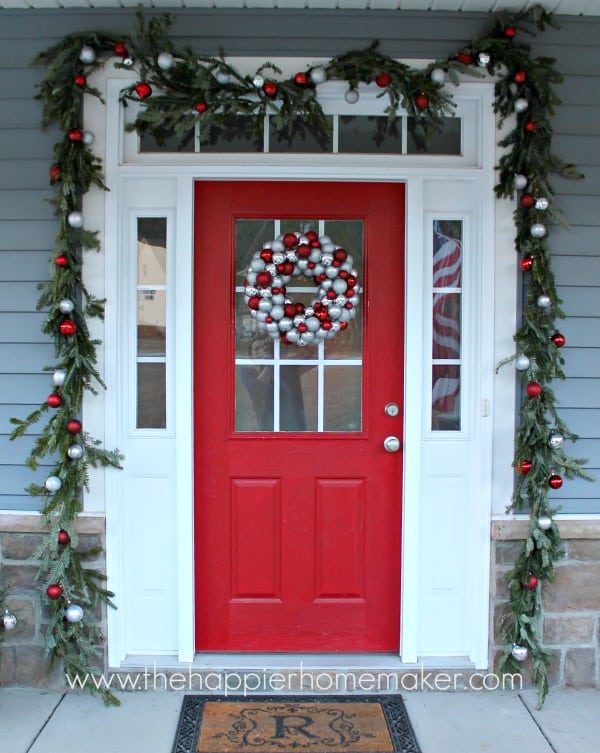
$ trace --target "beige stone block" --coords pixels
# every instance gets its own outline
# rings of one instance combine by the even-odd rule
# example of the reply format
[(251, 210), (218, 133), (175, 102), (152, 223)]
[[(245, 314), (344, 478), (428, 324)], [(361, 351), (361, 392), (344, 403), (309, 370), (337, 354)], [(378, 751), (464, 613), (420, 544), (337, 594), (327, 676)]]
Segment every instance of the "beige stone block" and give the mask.
[(564, 676), (566, 687), (580, 689), (589, 688), (593, 688), (597, 686), (596, 678), (597, 674), (596, 661), (596, 651), (592, 648), (574, 648), (568, 650), (566, 654)]
[(40, 587), (39, 583), (35, 579), (36, 574), (38, 569), (36, 565), (24, 564), (13, 565), (4, 563), (0, 571), (0, 584), (6, 584), (10, 586), (11, 590), (20, 589), (34, 590)]
[(7, 598), (4, 606), (12, 613), (16, 616), (18, 621), (16, 627), (9, 631), (4, 631), (2, 634), (5, 644), (21, 643), (25, 641), (29, 641), (34, 639), (36, 631), (36, 611), (33, 598), (21, 597), (11, 595)]
[(581, 540), (571, 540), (569, 543), (569, 558), (572, 560), (595, 561), (600, 561), (600, 540), (583, 539)]
[(496, 542), (495, 548), (496, 564), (514, 565), (517, 558), (520, 554), (523, 548), (523, 541), (517, 540), (510, 540), (508, 541), (500, 541)]
[(545, 612), (587, 611), (600, 610), (600, 562), (581, 563), (577, 562), (567, 562), (556, 567), (556, 579), (554, 583), (543, 584), (542, 591), (542, 599)]
[(495, 576), (495, 596), (497, 600), (508, 600), (509, 596), (509, 591), (508, 587), (507, 574), (510, 571), (509, 570), (497, 570)]
[(44, 659), (44, 647), (35, 645), (21, 645), (19, 646), (4, 646), (0, 658), (0, 686), (51, 687), (64, 687), (65, 682), (62, 670), (62, 663), (57, 661), (50, 671), (48, 660)]
[(0, 534), (0, 546), (4, 560), (28, 560), (34, 552), (44, 540), (44, 535), (35, 533), (10, 533), (4, 532)]
[(547, 616), (544, 618), (543, 631), (543, 640), (545, 645), (560, 644), (573, 644), (590, 643), (593, 638), (594, 619), (592, 615), (578, 616), (580, 615), (568, 615), (561, 616)]

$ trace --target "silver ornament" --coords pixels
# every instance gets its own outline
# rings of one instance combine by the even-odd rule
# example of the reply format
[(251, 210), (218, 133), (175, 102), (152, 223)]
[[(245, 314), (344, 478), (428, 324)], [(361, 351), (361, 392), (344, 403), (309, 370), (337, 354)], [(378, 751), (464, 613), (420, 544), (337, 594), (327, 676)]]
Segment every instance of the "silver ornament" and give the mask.
[(4, 614), (2, 617), (2, 624), (5, 630), (9, 631), (15, 628), (18, 621), (16, 616), (7, 609), (6, 608)]
[(157, 64), (160, 69), (166, 71), (170, 70), (174, 64), (174, 58), (172, 54), (168, 52), (161, 52), (157, 58)]
[(527, 185), (528, 181), (527, 177), (521, 174), (516, 174), (513, 179), (513, 185), (515, 189), (520, 190), (524, 189)]
[(83, 227), (84, 221), (83, 214), (79, 211), (73, 211), (67, 216), (67, 221), (70, 227), (74, 229), (78, 229)]
[(269, 289), (262, 289), (259, 294), (261, 298), (272, 298), (272, 291)]
[(521, 371), (525, 371), (530, 367), (531, 363), (529, 358), (526, 354), (522, 353), (515, 358), (515, 366), (517, 370)]
[(526, 660), (528, 656), (529, 652), (527, 647), (516, 645), (518, 644), (513, 644), (511, 654), (517, 661), (522, 662)]
[(297, 259), (298, 259), (297, 254), (295, 251), (288, 251), (285, 256), (286, 256), (286, 260), (292, 262), (292, 263), (296, 263)]
[(549, 530), (552, 525), (552, 518), (546, 515), (544, 516), (540, 516), (537, 521), (537, 526), (542, 530)]
[(359, 101), (360, 97), (358, 90), (354, 89), (348, 89), (344, 96), (346, 102), (350, 104), (354, 104)]
[(331, 266), (333, 262), (333, 255), (330, 253), (323, 253), (322, 257), (321, 258), (321, 264), (326, 267)]
[(313, 333), (318, 331), (320, 327), (320, 322), (315, 316), (311, 316), (306, 319), (306, 324), (308, 331)]
[(129, 67), (133, 67), (134, 63), (133, 57), (132, 59), (130, 56), (123, 58), (122, 63), (124, 66)]
[(273, 319), (278, 320), (282, 319), (284, 316), (284, 310), (283, 306), (279, 305), (273, 305), (270, 314)]
[(547, 309), (551, 307), (551, 297), (545, 294), (541, 294), (537, 299), (537, 304), (541, 309)]
[(227, 71), (223, 70), (219, 70), (216, 74), (216, 79), (219, 84), (224, 85), (230, 83), (231, 77)]
[(66, 369), (57, 369), (53, 374), (53, 384), (56, 386), (63, 386), (66, 378), (67, 373)]
[(294, 326), (298, 327), (298, 325), (303, 324), (305, 321), (305, 316), (301, 314), (296, 314), (298, 315), (294, 316), (293, 321)]
[(435, 83), (441, 85), (445, 83), (446, 75), (445, 71), (441, 68), (434, 68), (431, 72), (431, 80)]
[(313, 274), (314, 276), (318, 276), (322, 274), (326, 271), (324, 266), (320, 263), (317, 263), (314, 268), (313, 270)]
[(520, 97), (514, 100), (513, 106), (516, 113), (523, 113), (528, 109), (529, 105), (528, 101), (524, 98)]
[(266, 329), (268, 333), (272, 336), (277, 335), (278, 337), (279, 333), (279, 328), (277, 322), (270, 322), (266, 324)]
[(275, 241), (272, 242), (271, 246), (271, 250), (275, 253), (281, 253), (285, 254), (286, 249), (284, 244), (279, 236)]
[(327, 76), (326, 72), (324, 68), (320, 66), (313, 68), (310, 72), (310, 78), (313, 84), (317, 85), (323, 83), (327, 80)]
[(339, 273), (338, 267), (330, 266), (325, 269), (325, 274), (326, 274), (328, 278), (332, 279), (332, 280), (338, 277)]
[(283, 305), (285, 301), (285, 297), (283, 294), (279, 293), (272, 296), (272, 301), (274, 305)]
[(84, 614), (84, 611), (82, 607), (76, 604), (70, 604), (65, 611), (65, 617), (69, 622), (74, 623), (80, 622), (83, 618)]
[(548, 444), (551, 448), (556, 449), (560, 447), (564, 443), (564, 438), (560, 433), (554, 433), (550, 435)]
[(480, 52), (478, 55), (478, 65), (481, 67), (486, 67), (489, 65), (491, 58), (488, 52)]
[(285, 318), (280, 319), (278, 324), (280, 332), (289, 332), (293, 328), (293, 324), (292, 320), (288, 317), (283, 317)]
[(257, 323), (262, 324), (266, 323), (266, 319), (269, 314), (269, 312), (265, 311), (256, 311), (252, 310), (250, 314), (253, 314), (257, 321)]
[(259, 289), (252, 285), (248, 285), (245, 289), (245, 295), (249, 297), (251, 297), (259, 294)]
[(545, 226), (541, 223), (536, 223), (531, 226), (530, 230), (530, 234), (534, 237), (539, 239), (545, 236), (547, 231)]
[(256, 75), (255, 75), (252, 82), (255, 88), (260, 88), (264, 85), (265, 81), (264, 77), (258, 74)]
[(285, 262), (285, 254), (281, 252), (275, 252), (272, 257), (272, 260), (275, 265), (281, 264)]
[(265, 263), (263, 259), (257, 258), (253, 258), (250, 263), (249, 268), (252, 272), (262, 272), (265, 268)]
[(347, 301), (346, 297), (342, 295), (338, 295), (335, 300), (336, 305), (344, 306)]
[(258, 304), (258, 310), (264, 312), (270, 312), (272, 308), (272, 302), (268, 299), (261, 299)]
[(535, 208), (538, 210), (542, 211), (546, 211), (549, 207), (549, 201), (546, 197), (541, 197), (535, 200)]
[(61, 489), (62, 483), (59, 477), (54, 475), (52, 475), (46, 478), (45, 487), (49, 492), (54, 493)]
[(80, 459), (83, 455), (83, 447), (78, 444), (73, 444), (68, 447), (67, 454), (70, 459)]
[(348, 287), (346, 281), (342, 279), (335, 279), (332, 284), (333, 289), (336, 293), (340, 294), (344, 294)]
[(59, 303), (58, 307), (61, 313), (67, 314), (71, 313), (74, 309), (74, 304), (71, 300), (67, 299), (62, 299)]
[(96, 55), (95, 51), (92, 47), (88, 45), (84, 45), (81, 49), (79, 56), (79, 60), (83, 63), (87, 65), (94, 63), (96, 59)]
[(331, 304), (328, 309), (329, 317), (332, 319), (338, 319), (340, 316), (342, 311), (342, 307), (340, 305), (336, 304)]
[(514, 82), (509, 85), (509, 91), (512, 93), (510, 94), (516, 95), (518, 91), (518, 87), (516, 83), (515, 84)]
[(298, 342), (300, 338), (300, 333), (295, 329), (291, 329), (287, 332), (286, 336), (288, 341), (291, 342)]
[(327, 236), (323, 236), (321, 242), (322, 252), (325, 254), (333, 254), (337, 248), (330, 240)]
[(314, 315), (314, 308), (311, 306), (309, 306), (305, 308), (305, 316), (306, 318), (313, 317)]
[(315, 339), (315, 335), (312, 331), (308, 331), (303, 333), (302, 334), (302, 340), (304, 344), (308, 344), (313, 343)]
[(83, 143), (87, 146), (91, 146), (95, 141), (95, 136), (92, 131), (88, 131), (87, 130), (83, 132)]

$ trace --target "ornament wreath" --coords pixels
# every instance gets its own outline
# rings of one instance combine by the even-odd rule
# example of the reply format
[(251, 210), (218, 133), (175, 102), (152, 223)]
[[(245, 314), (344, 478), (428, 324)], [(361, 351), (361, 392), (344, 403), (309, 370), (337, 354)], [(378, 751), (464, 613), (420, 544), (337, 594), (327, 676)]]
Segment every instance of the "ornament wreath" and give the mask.
[[(117, 451), (107, 452), (82, 429), (79, 417), (85, 391), (104, 385), (96, 367), (96, 341), (91, 339), (86, 320), (103, 315), (103, 303), (88, 292), (81, 279), (82, 249), (98, 250), (97, 233), (86, 229), (81, 209), (82, 197), (93, 186), (105, 190), (100, 159), (90, 149), (95, 136), (82, 128), (82, 97), (102, 95), (88, 83), (89, 74), (114, 57), (116, 67), (135, 70), (137, 81), (122, 91), (122, 103), (139, 102), (143, 105), (130, 128), (161, 141), (170, 133), (189, 140), (199, 120), (203, 140), (216, 130), (227, 130), (234, 116), (251, 116), (260, 136), (266, 114), (283, 138), (306, 131), (323, 134), (330, 128), (319, 103), (318, 85), (331, 78), (347, 83), (346, 101), (357, 102), (362, 85), (374, 84), (388, 100), (386, 111), (391, 126), (399, 108), (416, 120), (415, 136), (426, 139), (455, 108), (446, 80), (458, 86), (461, 75), (493, 75), (495, 82), (495, 108), (500, 124), (510, 118), (512, 128), (499, 144), (505, 149), (498, 166), (497, 198), (519, 199), (515, 213), (515, 245), (528, 286), (522, 324), (515, 336), (519, 352), (509, 358), (521, 373), (526, 388), (515, 443), (514, 466), (517, 480), (509, 511), (529, 510), (530, 523), (527, 539), (509, 577), (510, 593), (504, 624), (506, 645), (497, 671), (519, 671), (528, 657), (541, 704), (548, 691), (549, 652), (541, 645), (537, 629), (541, 609), (540, 584), (553, 581), (554, 566), (561, 553), (560, 537), (548, 491), (561, 485), (563, 477), (586, 476), (583, 459), (568, 457), (562, 441), (576, 439), (558, 416), (551, 381), (565, 378), (560, 350), (566, 339), (555, 328), (554, 319), (564, 318), (550, 265), (547, 222), (565, 224), (548, 179), (553, 172), (574, 179), (582, 176), (552, 152), (552, 115), (559, 100), (552, 87), (563, 80), (550, 57), (531, 57), (531, 49), (520, 37), (555, 25), (552, 15), (538, 4), (521, 13), (494, 15), (487, 29), (446, 58), (414, 69), (382, 53), (376, 41), (364, 50), (351, 51), (284, 79), (277, 67), (266, 61), (252, 77), (241, 75), (222, 55), (211, 57), (175, 47), (169, 37), (170, 17), (164, 14), (146, 19), (140, 10), (137, 27), (126, 39), (107, 32), (72, 33), (33, 61), (46, 68), (37, 95), (43, 106), (42, 126), (55, 125), (65, 134), (55, 145), (50, 177), (59, 229), (51, 259), (51, 280), (43, 284), (39, 307), (48, 310), (44, 330), (56, 344), (55, 388), (44, 404), (24, 420), (15, 419), (14, 437), (21, 435), (49, 411), (53, 412), (27, 462), (32, 469), (48, 454), (56, 464), (45, 485), (30, 485), (28, 492), (43, 499), (42, 517), (50, 532), (36, 554), (41, 563), (38, 577), (46, 584), (42, 599), (52, 612), (46, 638), (47, 653), (63, 660), (67, 674), (96, 671), (103, 640), (94, 609), (100, 601), (110, 604), (112, 595), (101, 587), (103, 574), (85, 566), (85, 559), (100, 552), (78, 553), (75, 520), (81, 509), (89, 464), (119, 467), (122, 458)], [(108, 690), (103, 695), (106, 703), (117, 702)]]

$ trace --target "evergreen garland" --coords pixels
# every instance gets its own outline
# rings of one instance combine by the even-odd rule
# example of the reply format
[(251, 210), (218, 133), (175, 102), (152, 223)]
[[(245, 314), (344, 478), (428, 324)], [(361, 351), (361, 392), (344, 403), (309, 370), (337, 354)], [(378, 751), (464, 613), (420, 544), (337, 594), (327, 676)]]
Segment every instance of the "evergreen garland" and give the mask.
[[(231, 127), (232, 118), (251, 115), (259, 139), (267, 113), (279, 134), (288, 138), (306, 129), (320, 135), (330, 128), (318, 99), (317, 84), (328, 78), (346, 81), (350, 91), (374, 82), (388, 99), (386, 111), (390, 128), (400, 108), (416, 120), (415, 136), (425, 140), (455, 108), (445, 78), (458, 86), (460, 74), (495, 76), (495, 109), (501, 123), (515, 115), (514, 126), (500, 143), (506, 149), (498, 164), (497, 198), (520, 198), (515, 213), (515, 246), (529, 283), (522, 324), (515, 336), (519, 351), (504, 362), (516, 360), (527, 387), (516, 437), (514, 461), (517, 479), (510, 511), (529, 510), (529, 535), (510, 575), (510, 597), (504, 626), (506, 646), (497, 671), (520, 671), (528, 654), (541, 703), (548, 691), (549, 652), (542, 647), (537, 630), (541, 607), (539, 582), (552, 582), (555, 562), (561, 555), (560, 537), (548, 496), (549, 479), (586, 477), (582, 459), (566, 456), (561, 440), (575, 440), (558, 415), (551, 380), (564, 378), (559, 350), (565, 338), (554, 330), (554, 319), (563, 317), (551, 269), (546, 221), (565, 223), (559, 208), (553, 203), (549, 175), (555, 173), (574, 178), (583, 177), (553, 153), (551, 117), (559, 100), (552, 87), (562, 81), (552, 58), (531, 56), (530, 46), (519, 38), (554, 25), (553, 16), (537, 4), (524, 12), (494, 15), (488, 29), (448, 57), (415, 70), (380, 52), (376, 41), (366, 49), (348, 52), (285, 80), (275, 65), (265, 62), (252, 77), (241, 75), (223, 56), (207, 57), (187, 48), (177, 51), (169, 37), (170, 17), (163, 14), (146, 19), (140, 10), (137, 27), (126, 40), (104, 32), (72, 33), (33, 62), (46, 67), (37, 97), (43, 102), (43, 125), (56, 124), (65, 134), (55, 147), (51, 179), (55, 189), (54, 206), (60, 224), (50, 266), (50, 280), (43, 285), (38, 307), (49, 310), (43, 329), (55, 341), (58, 376), (52, 410), (46, 402), (24, 420), (14, 419), (13, 439), (53, 411), (26, 464), (35, 469), (43, 456), (57, 457), (53, 474), (59, 481), (59, 488), (31, 484), (29, 493), (43, 498), (43, 519), (50, 532), (35, 556), (41, 561), (39, 577), (48, 586), (60, 586), (59, 598), (42, 597), (53, 613), (46, 639), (48, 654), (63, 660), (68, 674), (96, 672), (103, 641), (96, 614), (99, 602), (110, 604), (112, 595), (102, 587), (103, 574), (85, 565), (85, 556), (78, 554), (75, 526), (89, 465), (120, 467), (120, 453), (103, 449), (77, 422), (85, 391), (104, 386), (96, 366), (96, 341), (91, 340), (85, 320), (103, 316), (103, 301), (92, 296), (81, 281), (81, 249), (98, 250), (97, 233), (84, 229), (79, 213), (83, 195), (93, 186), (105, 189), (101, 162), (90, 149), (91, 138), (81, 129), (83, 95), (101, 96), (86, 83), (89, 73), (116, 55), (116, 67), (136, 70), (140, 80), (122, 90), (121, 103), (141, 102), (143, 106), (130, 128), (162, 142), (172, 132), (184, 142), (192, 137), (199, 121), (202, 140)], [(85, 606), (83, 620), (72, 623), (65, 619), (65, 608), (70, 602)], [(77, 435), (84, 454), (74, 459), (68, 453)], [(106, 703), (117, 702), (109, 691), (103, 692)], [(60, 306), (65, 300), (73, 303), (73, 312)]]

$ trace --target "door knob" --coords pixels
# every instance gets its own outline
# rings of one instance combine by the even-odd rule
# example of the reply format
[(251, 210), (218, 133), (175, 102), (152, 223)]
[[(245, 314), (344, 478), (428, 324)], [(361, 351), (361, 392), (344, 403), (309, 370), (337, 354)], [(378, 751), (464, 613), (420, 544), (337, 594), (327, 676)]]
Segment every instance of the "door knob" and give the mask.
[(400, 448), (400, 440), (395, 436), (389, 436), (384, 440), (383, 444), (386, 451), (392, 453), (398, 452)]

